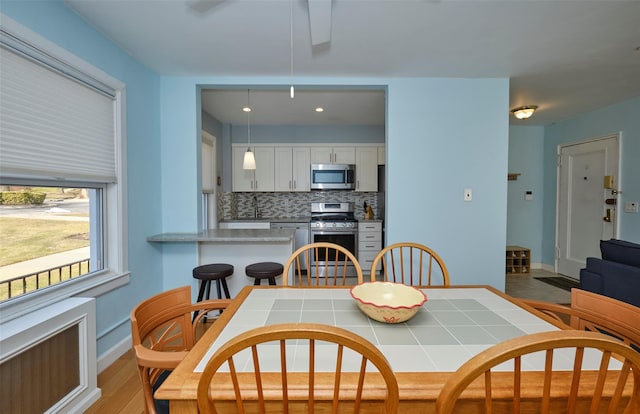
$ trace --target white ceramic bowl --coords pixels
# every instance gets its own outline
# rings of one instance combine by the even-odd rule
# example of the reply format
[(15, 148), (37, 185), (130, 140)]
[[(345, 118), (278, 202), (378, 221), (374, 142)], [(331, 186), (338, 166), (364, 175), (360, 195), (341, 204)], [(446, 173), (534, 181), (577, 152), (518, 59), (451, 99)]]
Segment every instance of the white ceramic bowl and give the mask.
[(356, 301), (359, 307), (366, 315), (375, 320), (387, 323), (400, 323), (408, 320), (414, 316), (427, 299), (426, 295), (421, 290), (400, 283), (382, 282), (368, 282), (352, 287), (350, 291), (351, 295)]

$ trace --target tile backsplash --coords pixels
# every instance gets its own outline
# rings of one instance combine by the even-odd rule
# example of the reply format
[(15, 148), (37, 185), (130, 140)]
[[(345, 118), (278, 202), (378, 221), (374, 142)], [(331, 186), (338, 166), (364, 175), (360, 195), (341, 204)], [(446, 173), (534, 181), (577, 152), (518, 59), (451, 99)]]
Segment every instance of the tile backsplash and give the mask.
[(314, 191), (310, 192), (293, 192), (289, 193), (277, 192), (218, 192), (218, 220), (245, 218), (254, 218), (254, 208), (256, 203), (262, 217), (271, 218), (305, 217), (310, 216), (310, 203), (315, 202), (353, 202), (355, 216), (359, 219), (364, 218), (364, 202), (372, 206), (376, 218), (380, 218), (378, 207), (378, 193), (374, 192), (330, 191)]

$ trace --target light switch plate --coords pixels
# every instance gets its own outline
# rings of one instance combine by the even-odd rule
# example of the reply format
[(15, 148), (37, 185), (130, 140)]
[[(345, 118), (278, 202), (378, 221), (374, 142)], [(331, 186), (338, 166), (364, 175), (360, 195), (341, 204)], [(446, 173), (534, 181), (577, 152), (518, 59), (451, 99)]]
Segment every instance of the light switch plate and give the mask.
[(627, 213), (638, 213), (639, 211), (639, 203), (636, 201), (627, 201), (626, 203), (625, 201), (624, 211)]

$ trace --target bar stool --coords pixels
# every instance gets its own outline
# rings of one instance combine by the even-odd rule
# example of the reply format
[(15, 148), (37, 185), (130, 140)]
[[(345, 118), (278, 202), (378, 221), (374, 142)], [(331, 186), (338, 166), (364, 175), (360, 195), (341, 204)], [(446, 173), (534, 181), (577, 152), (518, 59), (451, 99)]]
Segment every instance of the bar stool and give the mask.
[[(215, 280), (217, 289), (217, 295), (218, 299), (222, 299), (222, 288), (227, 299), (230, 299), (230, 295), (226, 280), (227, 277), (232, 275), (234, 271), (233, 265), (221, 263), (202, 265), (194, 268), (192, 273), (194, 278), (200, 280), (200, 286), (197, 301), (198, 303), (204, 299), (210, 299), (211, 282)], [(194, 314), (194, 321), (198, 313), (199, 312), (195, 311)], [(206, 291), (206, 298), (205, 295), (205, 289)], [(206, 318), (204, 320), (206, 323)]]
[(279, 263), (271, 262), (259, 262), (246, 266), (245, 271), (246, 275), (254, 278), (254, 285), (260, 285), (263, 279), (267, 279), (269, 285), (276, 285), (275, 277), (283, 274), (283, 265)]

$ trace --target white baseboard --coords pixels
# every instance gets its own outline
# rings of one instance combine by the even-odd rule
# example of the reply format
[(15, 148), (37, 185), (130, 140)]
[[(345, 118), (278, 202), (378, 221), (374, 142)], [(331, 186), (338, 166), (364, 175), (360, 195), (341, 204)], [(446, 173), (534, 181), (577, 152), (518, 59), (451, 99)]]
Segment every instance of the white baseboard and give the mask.
[(555, 267), (554, 265), (546, 264), (542, 263), (541, 265), (540, 263), (540, 268), (543, 270), (553, 273), (555, 273)]
[(97, 370), (98, 374), (102, 372), (112, 364), (120, 357), (129, 350), (131, 349), (132, 343), (132, 338), (130, 334), (127, 337), (101, 355), (97, 360)]

